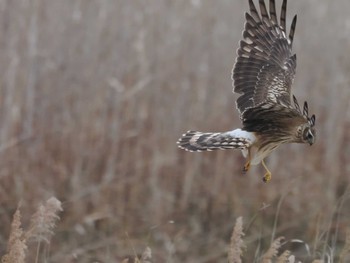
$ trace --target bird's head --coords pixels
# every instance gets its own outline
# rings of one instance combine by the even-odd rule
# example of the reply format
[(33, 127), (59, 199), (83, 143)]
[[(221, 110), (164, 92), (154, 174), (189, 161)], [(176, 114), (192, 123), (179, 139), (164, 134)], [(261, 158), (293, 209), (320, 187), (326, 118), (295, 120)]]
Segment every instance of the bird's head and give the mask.
[(314, 126), (309, 123), (303, 125), (301, 135), (301, 139), (303, 143), (308, 143), (310, 146), (314, 144), (316, 140), (316, 130)]
[(304, 104), (303, 112), (302, 114), (306, 122), (299, 126), (298, 129), (298, 136), (299, 142), (304, 143), (308, 143), (310, 146), (314, 144), (316, 140), (316, 133), (315, 124), (316, 118), (313, 114), (310, 118), (308, 115), (308, 106), (306, 101)]
[(296, 141), (300, 143), (306, 143), (310, 144), (310, 146), (315, 143), (316, 139), (316, 134), (315, 123), (316, 119), (315, 115), (310, 116), (309, 118), (308, 111), (308, 106), (307, 102), (304, 102), (304, 106), (302, 112), (295, 97), (296, 96), (293, 96), (295, 108), (300, 114), (303, 118), (302, 119), (302, 124), (298, 126), (297, 133), (297, 139)]

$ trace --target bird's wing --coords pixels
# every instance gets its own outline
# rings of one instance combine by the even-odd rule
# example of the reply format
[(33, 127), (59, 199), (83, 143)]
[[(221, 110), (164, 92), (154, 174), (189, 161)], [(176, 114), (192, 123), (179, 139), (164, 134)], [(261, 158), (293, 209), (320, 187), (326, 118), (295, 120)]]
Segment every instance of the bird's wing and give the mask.
[(264, 0), (259, 0), (260, 12), (260, 16), (252, 0), (249, 0), (250, 12), (245, 15), (246, 19), (245, 28), (243, 32), (243, 38), (245, 39), (240, 42), (240, 46), (237, 52), (238, 56), (232, 73), (234, 92), (241, 94), (236, 103), (242, 119), (243, 112), (248, 109), (256, 107), (265, 103), (274, 104), (279, 104), (288, 107), (291, 105), (291, 86), (294, 78), (296, 67), (296, 55), (292, 55), (292, 46), (297, 17), (295, 16), (292, 22), (289, 34), (287, 37), (286, 26), (286, 10), (287, 0), (283, 1), (281, 11), (280, 22), (278, 22), (274, 0), (270, 0), (268, 13)]

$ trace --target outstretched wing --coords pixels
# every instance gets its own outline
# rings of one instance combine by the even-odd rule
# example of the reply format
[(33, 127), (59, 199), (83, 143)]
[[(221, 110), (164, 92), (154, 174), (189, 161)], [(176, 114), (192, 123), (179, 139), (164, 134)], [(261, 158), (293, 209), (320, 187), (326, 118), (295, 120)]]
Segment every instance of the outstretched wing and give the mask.
[(260, 16), (252, 0), (249, 0), (250, 12), (245, 14), (246, 19), (245, 28), (243, 34), (244, 40), (240, 41), (240, 46), (237, 52), (238, 56), (232, 74), (234, 88), (233, 91), (242, 95), (237, 100), (237, 107), (241, 115), (248, 109), (256, 107), (263, 104), (279, 104), (288, 107), (291, 105), (291, 86), (294, 78), (296, 67), (296, 55), (292, 55), (292, 46), (297, 17), (294, 16), (288, 38), (286, 30), (286, 10), (287, 0), (284, 0), (281, 9), (280, 24), (278, 22), (274, 0), (270, 0), (268, 13), (264, 0), (259, 0), (260, 12)]

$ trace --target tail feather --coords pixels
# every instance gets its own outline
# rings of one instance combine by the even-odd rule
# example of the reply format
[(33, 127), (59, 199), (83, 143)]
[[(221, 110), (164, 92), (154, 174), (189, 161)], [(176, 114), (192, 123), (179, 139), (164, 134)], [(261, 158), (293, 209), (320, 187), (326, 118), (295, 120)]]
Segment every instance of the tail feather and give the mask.
[(242, 137), (237, 137), (234, 133), (230, 132), (220, 133), (206, 133), (194, 131), (188, 131), (179, 139), (177, 143), (179, 148), (192, 152), (209, 151), (221, 149), (239, 149), (243, 150), (248, 148), (251, 144), (251, 141), (249, 139)]

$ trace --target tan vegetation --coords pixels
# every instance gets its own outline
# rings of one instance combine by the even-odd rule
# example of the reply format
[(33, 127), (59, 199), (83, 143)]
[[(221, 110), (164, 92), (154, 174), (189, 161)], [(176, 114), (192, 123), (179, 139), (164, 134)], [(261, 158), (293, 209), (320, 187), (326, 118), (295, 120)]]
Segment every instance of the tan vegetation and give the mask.
[(7, 252), (1, 259), (2, 263), (25, 263), (25, 258), (28, 248), (27, 244), (30, 239), (35, 239), (37, 245), (36, 252), (37, 250), (35, 262), (39, 262), (39, 257), (41, 250), (41, 242), (50, 243), (51, 236), (53, 235), (53, 231), (56, 225), (56, 221), (59, 220), (58, 213), (62, 211), (61, 201), (53, 197), (48, 199), (45, 204), (39, 206), (39, 207), (32, 217), (30, 226), (28, 230), (24, 232), (21, 226), (21, 216), (20, 209), (18, 206), (13, 218), (11, 228), (10, 236), (8, 242), (7, 248)]
[[(284, 237), (279, 237), (273, 241), (267, 251), (262, 255), (261, 259), (255, 259), (254, 263), (255, 262), (268, 263), (292, 263), (296, 262), (294, 257), (289, 250), (284, 250), (284, 252), (280, 253), (281, 247), (287, 243)], [(228, 253), (228, 263), (238, 263), (242, 262), (242, 257), (243, 253), (242, 249), (244, 246), (243, 235), (244, 237), (243, 226), (243, 221), (242, 216), (236, 219), (235, 226), (231, 236), (231, 240)], [(346, 259), (350, 255), (349, 242), (350, 238), (350, 233), (348, 230), (346, 238), (346, 241), (342, 250), (339, 257), (339, 262), (347, 262)], [(314, 263), (323, 263), (327, 261), (316, 259), (311, 262)], [(327, 262), (333, 262), (334, 258), (329, 257)]]
[(344, 263), (350, 260), (350, 227), (347, 231), (345, 244), (341, 252), (340, 251), (339, 261), (340, 263)]
[(242, 238), (243, 235), (244, 237), (243, 228), (243, 221), (242, 217), (238, 217), (240, 218), (237, 218), (236, 223), (231, 236), (231, 240), (229, 249), (228, 254), (228, 262), (231, 263), (240, 263), (242, 262), (241, 257), (243, 253), (242, 249), (244, 248), (244, 244)]
[[(262, 168), (255, 167), (243, 177), (241, 173), (244, 160), (238, 151), (193, 154), (178, 150), (176, 140), (185, 130), (222, 131), (240, 126), (231, 85), (230, 74), (243, 27), (244, 13), (248, 8), (247, 0), (152, 0), (100, 0), (0, 0), (0, 223), (0, 256), (13, 253), (7, 247), (29, 247), (17, 256), (29, 262), (45, 259), (53, 262), (116, 262), (141, 260), (145, 247), (151, 248), (153, 262), (192, 262), (197, 263), (228, 262), (227, 249), (234, 220), (241, 215), (245, 221), (242, 262), (259, 261), (277, 237), (284, 236), (286, 240), (273, 260), (294, 258), (295, 262), (311, 262), (315, 259), (348, 260), (341, 252), (346, 241), (346, 230), (349, 225), (350, 207), (350, 73), (349, 0), (288, 1), (288, 22), (296, 12), (298, 16), (294, 45), (298, 60), (294, 92), (300, 102), (308, 100), (310, 113), (316, 113), (317, 143), (311, 147), (304, 145), (287, 145), (280, 148), (267, 161), (273, 177), (270, 184), (262, 184)], [(29, 220), (38, 203), (55, 195), (62, 203), (64, 210), (49, 246), (45, 240), (49, 232), (41, 231)], [(35, 229), (37, 235), (29, 243), (15, 237), (24, 235), (28, 229)], [(39, 237), (43, 238), (40, 242), (39, 259), (37, 251)], [(19, 201), (21, 212), (16, 213)], [(285, 249), (291, 252), (282, 256)], [(291, 242), (295, 238), (302, 242)], [(282, 0), (275, 0), (279, 6)]]

